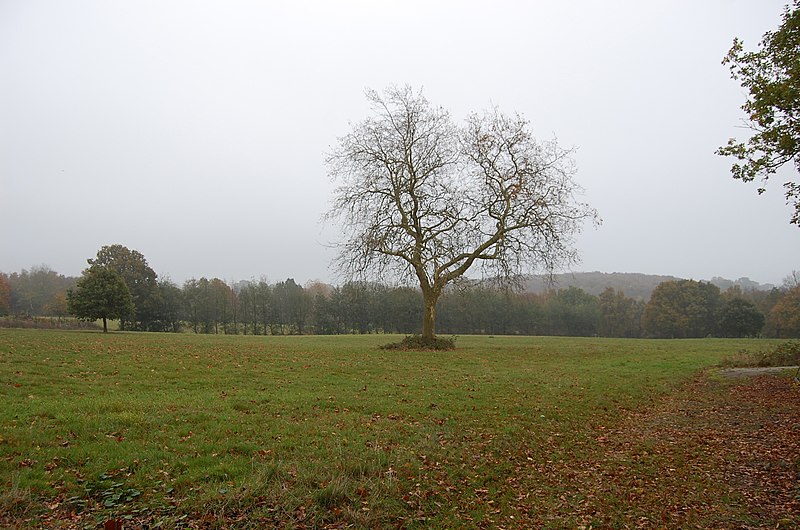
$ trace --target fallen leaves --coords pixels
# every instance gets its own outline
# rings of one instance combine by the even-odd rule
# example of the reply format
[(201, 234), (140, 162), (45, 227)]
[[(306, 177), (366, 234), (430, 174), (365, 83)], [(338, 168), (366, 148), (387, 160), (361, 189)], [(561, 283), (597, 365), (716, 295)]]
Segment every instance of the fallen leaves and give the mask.
[(759, 377), (728, 386), (701, 376), (684, 389), (659, 401), (650, 409), (631, 413), (615, 427), (598, 427), (596, 459), (556, 462), (551, 469), (541, 469), (542, 478), (554, 488), (567, 481), (576, 497), (583, 495), (586, 500), (574, 504), (566, 521), (598, 521), (601, 526), (625, 526), (634, 528), (671, 527), (700, 527), (743, 528), (780, 525), (788, 521), (800, 526), (800, 506), (798, 476), (800, 460), (800, 389), (787, 378)]
[(584, 528), (792, 528), (800, 526), (800, 388), (787, 378), (766, 377), (728, 383), (701, 376), (671, 395), (653, 401), (649, 407), (625, 412), (623, 417), (594, 424), (587, 438), (578, 433), (546, 436), (543, 446), (532, 445), (533, 439), (519, 439), (517, 445), (504, 446), (501, 439), (475, 433), (460, 446), (462, 474), (452, 473), (456, 463), (434, 461), (433, 456), (419, 455), (421, 468), (403, 499), (417, 520), (424, 517), (431, 521), (447, 507), (458, 521), (469, 521), (468, 527), (526, 528), (546, 526)]

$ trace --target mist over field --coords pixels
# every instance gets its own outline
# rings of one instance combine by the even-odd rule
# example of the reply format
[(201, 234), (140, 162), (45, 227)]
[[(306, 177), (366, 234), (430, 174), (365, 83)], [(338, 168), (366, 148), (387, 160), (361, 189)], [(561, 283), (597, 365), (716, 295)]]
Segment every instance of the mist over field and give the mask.
[(785, 0), (651, 3), (628, 0), (566, 4), (497, 1), (488, 9), (484, 2), (337, 2), (269, 3), (240, 0), (225, 2), (10, 1), (0, 2), (0, 116), (0, 271), (11, 273), (46, 264), (65, 276), (78, 276), (99, 247), (117, 242), (142, 252), (159, 275), (180, 284), (192, 278), (219, 277), (230, 283), (255, 278), (342, 283), (330, 265), (341, 227), (320, 221), (335, 188), (324, 162), (337, 140), (371, 111), (363, 92), (410, 84), (458, 120), (493, 107), (528, 118), (535, 136), (573, 150), (582, 199), (596, 209), (604, 221), (597, 229), (588, 222), (575, 241), (582, 263), (561, 272), (586, 271), (644, 273), (694, 279), (747, 277), (776, 285), (800, 263), (797, 229), (787, 223), (791, 207), (784, 204), (781, 172), (764, 195), (730, 177), (730, 161), (713, 153), (731, 137), (742, 134), (744, 91), (721, 62), (737, 36), (751, 50), (778, 23)]

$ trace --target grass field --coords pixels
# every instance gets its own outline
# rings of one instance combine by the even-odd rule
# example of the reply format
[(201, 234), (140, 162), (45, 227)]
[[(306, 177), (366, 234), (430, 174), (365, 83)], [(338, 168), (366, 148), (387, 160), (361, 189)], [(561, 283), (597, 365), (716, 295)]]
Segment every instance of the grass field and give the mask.
[[(517, 337), (459, 337), (454, 353), (386, 352), (377, 347), (398, 337), (381, 336), (325, 336), (261, 337), (0, 330), (0, 523), (25, 527), (94, 528), (111, 518), (127, 521), (125, 528), (402, 527), (625, 527), (631, 520), (646, 524), (650, 506), (619, 497), (620, 491), (577, 482), (575, 471), (605, 461), (597, 476), (607, 476), (609, 465), (624, 467), (626, 475), (657, 483), (665, 465), (654, 452), (648, 459), (621, 455), (611, 465), (603, 442), (633, 413), (640, 413), (687, 385), (698, 371), (743, 348), (761, 348), (767, 341), (710, 339), (674, 341)], [(705, 475), (685, 474), (683, 487), (713, 496), (718, 493)], [(578, 509), (590, 502), (599, 507), (594, 512)], [(746, 516), (732, 508), (727, 519)], [(635, 479), (624, 491), (635, 494)], [(703, 513), (690, 520), (703, 525)]]

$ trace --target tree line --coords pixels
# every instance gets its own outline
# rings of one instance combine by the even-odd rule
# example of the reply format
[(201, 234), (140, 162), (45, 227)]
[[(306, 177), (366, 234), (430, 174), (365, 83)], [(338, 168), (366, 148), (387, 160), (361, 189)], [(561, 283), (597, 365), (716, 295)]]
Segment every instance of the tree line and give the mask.
[[(180, 286), (156, 274), (141, 254), (117, 244), (101, 249), (80, 278), (65, 277), (46, 267), (0, 276), (0, 314), (65, 317), (71, 312), (86, 319), (100, 319), (93, 307), (80, 307), (78, 293), (91, 280), (121, 296), (120, 329), (138, 331), (263, 335), (318, 334), (419, 333), (422, 320), (422, 294), (417, 288), (388, 286), (379, 283), (351, 281), (338, 286), (313, 281), (303, 286), (290, 279), (271, 283), (265, 279), (231, 282), (216, 278), (189, 279)], [(438, 304), (438, 327), (441, 334), (495, 334), (683, 338), (712, 336), (727, 337), (765, 336), (774, 337), (800, 337), (800, 277), (793, 273), (781, 287), (765, 291), (744, 290), (736, 285), (724, 291), (710, 283), (691, 280), (662, 281), (647, 301), (626, 296), (621, 290), (609, 288), (595, 296), (577, 287), (554, 288), (544, 293), (518, 293), (477, 282), (465, 282), (444, 292)], [(87, 303), (98, 305), (97, 293), (92, 293)]]

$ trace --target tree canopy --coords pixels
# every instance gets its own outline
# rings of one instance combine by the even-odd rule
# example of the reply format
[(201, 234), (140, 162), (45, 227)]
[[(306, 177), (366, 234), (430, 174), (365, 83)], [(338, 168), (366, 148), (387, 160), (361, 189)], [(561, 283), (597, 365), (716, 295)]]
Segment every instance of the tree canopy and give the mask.
[(97, 253), (96, 258), (86, 260), (91, 267), (111, 268), (121, 276), (130, 291), (134, 305), (134, 312), (123, 317), (121, 324), (122, 329), (131, 328), (137, 330), (150, 330), (155, 322), (159, 321), (158, 310), (161, 304), (159, 297), (159, 288), (155, 271), (149, 266), (143, 254), (119, 244), (115, 244), (102, 247)]
[(5, 274), (0, 273), (0, 315), (4, 315), (9, 313), (11, 308), (11, 290), (10, 285)]
[[(743, 42), (736, 38), (723, 63), (730, 66), (732, 78), (740, 82), (749, 93), (748, 98), (742, 107), (747, 115), (747, 124), (753, 134), (744, 142), (731, 138), (726, 145), (717, 150), (717, 154), (734, 157), (737, 161), (730, 168), (734, 178), (747, 182), (760, 178), (764, 184), (781, 167), (790, 162), (794, 164), (796, 170), (800, 173), (800, 0), (795, 0), (792, 7), (786, 6), (782, 16), (782, 23), (776, 31), (765, 33), (759, 50), (750, 52), (744, 50)], [(786, 201), (795, 208), (790, 223), (800, 226), (800, 183), (791, 180), (784, 183)], [(759, 194), (765, 191), (763, 184), (758, 190)]]
[(495, 109), (470, 115), (462, 126), (457, 126), (445, 109), (431, 105), (422, 94), (406, 86), (387, 89), (383, 96), (373, 90), (366, 93), (374, 115), (353, 126), (351, 132), (342, 138), (327, 159), (330, 175), (339, 182), (328, 218), (341, 221), (344, 228), (337, 265), (349, 276), (386, 276), (418, 282), (423, 296), (423, 338), (434, 338), (436, 303), (446, 287), (474, 267), (485, 276), (512, 285), (524, 274), (538, 268), (552, 272), (556, 267), (575, 260), (572, 238), (586, 218), (597, 218), (593, 209), (575, 199), (579, 189), (573, 179), (575, 168), (570, 151), (560, 148), (555, 140), (540, 142), (531, 135), (528, 122), (518, 114), (508, 116)]
[(92, 320), (103, 319), (103, 332), (108, 332), (107, 320), (127, 318), (133, 314), (134, 309), (132, 296), (126, 284), (120, 274), (111, 268), (95, 266), (85, 270), (74, 290), (70, 289), (67, 293), (68, 311), (80, 319)]
[(655, 289), (643, 313), (642, 324), (645, 331), (652, 337), (665, 338), (698, 338), (714, 335), (717, 325), (717, 321), (722, 304), (722, 300), (719, 288), (709, 283), (689, 280), (663, 282)]
[(796, 337), (800, 336), (800, 287), (796, 287), (789, 290), (775, 305), (770, 312), (769, 317), (769, 325), (776, 337)]
[(722, 308), (719, 316), (718, 331), (720, 335), (727, 337), (751, 337), (758, 336), (765, 324), (765, 317), (757, 308), (753, 303), (740, 297), (736, 296), (727, 301)]

